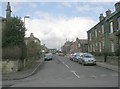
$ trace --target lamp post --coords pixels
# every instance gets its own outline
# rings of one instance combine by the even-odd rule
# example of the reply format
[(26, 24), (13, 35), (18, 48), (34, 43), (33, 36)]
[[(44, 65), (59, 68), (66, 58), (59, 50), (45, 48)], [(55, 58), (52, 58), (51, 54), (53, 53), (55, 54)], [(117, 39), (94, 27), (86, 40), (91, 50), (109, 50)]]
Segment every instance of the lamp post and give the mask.
[[(31, 18), (28, 16), (24, 16), (24, 26), (25, 24), (25, 18)], [(24, 68), (26, 65), (26, 59), (24, 59)]]
[(24, 25), (25, 23), (25, 18), (30, 18), (30, 16), (24, 16)]
[(26, 18), (30, 18), (30, 16), (24, 16), (24, 26), (25, 24), (25, 20)]
[(65, 44), (66, 50), (66, 56), (67, 54), (67, 37), (66, 40), (66, 46)]

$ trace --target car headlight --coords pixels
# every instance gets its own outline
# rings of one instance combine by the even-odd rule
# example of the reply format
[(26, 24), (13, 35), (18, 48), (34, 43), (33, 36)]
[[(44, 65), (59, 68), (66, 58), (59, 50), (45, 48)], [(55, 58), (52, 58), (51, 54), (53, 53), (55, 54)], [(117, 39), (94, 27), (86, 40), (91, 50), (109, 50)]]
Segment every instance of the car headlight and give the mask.
[(84, 60), (84, 62), (88, 62), (88, 60)]

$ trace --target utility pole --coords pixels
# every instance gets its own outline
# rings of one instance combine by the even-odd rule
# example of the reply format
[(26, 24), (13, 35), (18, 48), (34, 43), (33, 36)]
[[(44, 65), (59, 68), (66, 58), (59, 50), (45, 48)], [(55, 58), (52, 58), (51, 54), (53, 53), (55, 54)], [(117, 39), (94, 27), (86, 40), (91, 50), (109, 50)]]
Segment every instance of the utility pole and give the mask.
[[(24, 16), (24, 26), (25, 24), (25, 18), (31, 18), (28, 16)], [(26, 59), (24, 59), (24, 68), (26, 65)]]
[(66, 49), (66, 56), (67, 54), (67, 37), (66, 40), (66, 47), (65, 45)]
[(30, 16), (24, 16), (24, 25), (25, 23), (25, 18), (30, 18)]

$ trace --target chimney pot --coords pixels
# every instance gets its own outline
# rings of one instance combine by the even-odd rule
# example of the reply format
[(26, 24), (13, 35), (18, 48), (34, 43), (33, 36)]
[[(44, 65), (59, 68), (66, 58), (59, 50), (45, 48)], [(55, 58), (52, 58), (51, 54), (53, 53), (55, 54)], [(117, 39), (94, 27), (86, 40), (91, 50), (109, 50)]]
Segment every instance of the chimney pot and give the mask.
[(109, 8), (106, 12), (106, 16), (110, 16), (111, 14), (111, 10)]
[(120, 11), (120, 1), (115, 4), (115, 9), (116, 11)]
[(104, 18), (103, 13), (101, 13), (99, 19), (101, 22)]

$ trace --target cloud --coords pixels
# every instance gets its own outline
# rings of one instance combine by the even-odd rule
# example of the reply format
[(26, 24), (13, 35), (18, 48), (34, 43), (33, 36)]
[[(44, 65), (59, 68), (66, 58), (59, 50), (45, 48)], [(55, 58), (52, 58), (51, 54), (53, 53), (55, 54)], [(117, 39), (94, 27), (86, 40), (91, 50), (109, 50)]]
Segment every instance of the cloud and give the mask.
[[(118, 0), (92, 0), (89, 2), (116, 2), (120, 0)], [(84, 1), (88, 1), (90, 0), (86, 0)]]
[(67, 7), (69, 7), (69, 9), (72, 5), (72, 3), (70, 2), (64, 2), (63, 1), (62, 6)]
[(89, 12), (100, 13), (105, 11), (105, 7), (104, 9), (103, 7), (98, 5), (98, 6), (88, 4), (84, 4), (86, 5), (76, 7), (76, 10), (79, 12)]
[(37, 6), (37, 4), (35, 3), (31, 3), (28, 5), (34, 8), (38, 7)]
[(58, 48), (58, 45), (60, 49), (60, 45), (64, 43), (66, 39), (71, 40), (76, 39), (76, 37), (79, 37), (80, 39), (87, 38), (87, 34), (86, 31), (90, 29), (90, 28), (97, 22), (91, 19), (92, 18), (84, 17), (72, 17), (68, 19), (69, 18), (62, 17), (56, 18), (50, 17), (53, 18), (52, 20), (48, 19), (30, 19), (27, 21), (26, 22), (26, 26), (28, 29), (26, 33), (26, 36), (28, 36), (31, 34), (29, 33), (34, 33), (34, 36), (38, 38), (43, 42), (41, 43), (47, 44), (45, 45), (49, 48)]
[(7, 1), (14, 2), (109, 2), (120, 1), (118, 0), (4, 0), (1, 2), (9, 2)]
[(21, 6), (25, 3), (17, 2), (11, 2), (10, 5), (11, 3), (11, 8), (13, 12), (15, 12), (19, 11), (22, 7)]
[(36, 16), (43, 19), (48, 19), (52, 20), (53, 18), (53, 16), (49, 13), (41, 11), (37, 11), (33, 14)]

